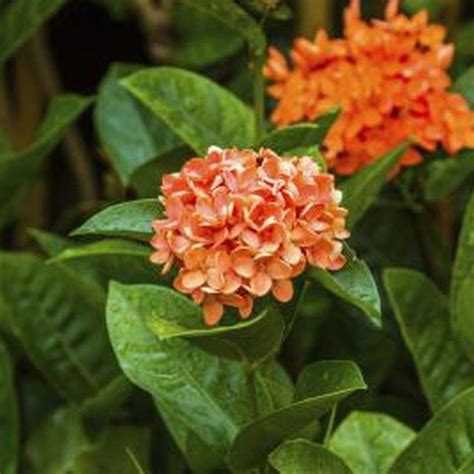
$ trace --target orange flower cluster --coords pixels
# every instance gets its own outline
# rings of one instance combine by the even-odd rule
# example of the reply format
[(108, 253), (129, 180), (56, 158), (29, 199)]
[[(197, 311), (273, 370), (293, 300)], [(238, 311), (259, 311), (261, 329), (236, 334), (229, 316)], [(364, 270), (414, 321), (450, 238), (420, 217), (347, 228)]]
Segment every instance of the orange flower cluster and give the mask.
[(311, 157), (281, 157), (267, 148), (259, 151), (230, 149), (226, 150), (211, 146), (206, 157), (190, 159), (179, 172), (163, 176), (160, 199), (165, 207), (166, 217), (151, 223), (156, 235), (150, 241), (155, 250), (151, 257), (152, 263), (164, 265), (163, 273), (167, 272), (175, 261), (180, 268), (174, 283), (175, 289), (192, 296), (195, 302), (203, 305), (205, 321), (208, 325), (217, 324), (222, 317), (225, 304), (237, 308), (243, 319), (252, 313), (253, 299), (271, 293), (281, 302), (289, 301), (293, 295), (292, 279), (301, 273), (308, 264), (331, 270), (340, 269), (345, 263), (341, 241), (350, 235), (345, 226), (346, 209), (339, 207), (341, 193), (334, 188), (334, 176), (323, 172)]
[[(264, 74), (275, 83), (269, 87), (269, 94), (280, 101), (271, 118), (279, 127), (303, 120), (313, 120), (331, 108), (338, 106), (342, 108), (341, 114), (325, 140), (323, 152), (329, 166), (341, 174), (352, 174), (409, 138), (421, 148), (432, 152), (440, 143), (450, 155), (465, 147), (474, 148), (474, 116), (463, 97), (448, 91), (451, 81), (446, 71), (453, 59), (454, 47), (443, 42), (447, 31), (442, 26), (428, 23), (428, 13), (423, 11), (410, 18), (398, 13), (398, 0), (389, 0), (386, 10), (386, 19), (364, 22), (361, 18), (359, 0), (352, 0), (345, 13), (345, 33), (343, 39), (330, 40), (325, 31), (319, 31), (313, 42), (302, 38), (296, 40), (291, 55), (294, 67), (290, 68), (285, 58), (275, 48), (270, 48)], [(413, 146), (401, 159), (401, 165), (408, 166), (418, 164), (423, 157)]]

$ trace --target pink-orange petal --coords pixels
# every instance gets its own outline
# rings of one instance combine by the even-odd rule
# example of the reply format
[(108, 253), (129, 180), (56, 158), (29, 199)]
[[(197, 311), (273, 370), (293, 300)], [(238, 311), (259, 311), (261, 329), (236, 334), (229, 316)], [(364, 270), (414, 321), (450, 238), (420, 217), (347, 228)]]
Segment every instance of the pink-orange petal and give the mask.
[(284, 280), (278, 280), (273, 282), (272, 289), (272, 293), (277, 300), (284, 303), (290, 301), (293, 297), (294, 293), (294, 289), (292, 281), (288, 279)]
[(197, 288), (201, 286), (206, 282), (207, 278), (205, 273), (200, 270), (190, 270), (192, 271), (187, 271), (183, 273), (182, 278), (182, 283), (184, 288), (191, 290)]
[(255, 295), (260, 297), (266, 295), (270, 290), (272, 286), (272, 280), (268, 274), (259, 270), (252, 278), (250, 281), (250, 291)]
[(205, 323), (209, 326), (213, 326), (217, 324), (223, 316), (224, 308), (221, 302), (218, 301), (214, 298), (207, 298), (204, 303), (203, 306), (204, 319)]

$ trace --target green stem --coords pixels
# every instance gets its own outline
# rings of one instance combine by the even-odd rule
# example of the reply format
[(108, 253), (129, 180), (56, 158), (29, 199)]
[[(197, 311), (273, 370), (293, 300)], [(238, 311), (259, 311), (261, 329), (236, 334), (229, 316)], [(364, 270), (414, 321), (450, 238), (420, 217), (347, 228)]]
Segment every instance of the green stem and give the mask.
[(333, 407), (331, 411), (330, 416), (325, 435), (323, 443), (325, 447), (327, 447), (331, 436), (332, 435), (337, 409), (337, 402)]
[(255, 74), (254, 85), (254, 96), (255, 118), (255, 130), (256, 142), (259, 143), (263, 135), (265, 107), (265, 98), (263, 70), (265, 58), (263, 53), (257, 53), (254, 58), (255, 69), (254, 74)]

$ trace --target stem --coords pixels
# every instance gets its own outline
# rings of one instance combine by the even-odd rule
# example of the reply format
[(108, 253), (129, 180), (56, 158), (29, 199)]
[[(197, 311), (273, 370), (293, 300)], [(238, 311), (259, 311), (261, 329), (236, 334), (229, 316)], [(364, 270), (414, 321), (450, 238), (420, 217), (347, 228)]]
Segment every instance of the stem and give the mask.
[(297, 34), (308, 38), (313, 38), (317, 29), (323, 28), (327, 30), (331, 28), (333, 20), (333, 11), (335, 2), (332, 0), (297, 0)]
[(324, 446), (327, 447), (331, 436), (332, 435), (338, 404), (336, 403), (333, 407), (331, 411), (330, 416), (325, 435), (323, 443)]
[(258, 144), (263, 136), (265, 108), (265, 96), (263, 70), (265, 58), (263, 54), (259, 53), (255, 55), (254, 64), (255, 62), (254, 96), (255, 118), (255, 131), (256, 141)]

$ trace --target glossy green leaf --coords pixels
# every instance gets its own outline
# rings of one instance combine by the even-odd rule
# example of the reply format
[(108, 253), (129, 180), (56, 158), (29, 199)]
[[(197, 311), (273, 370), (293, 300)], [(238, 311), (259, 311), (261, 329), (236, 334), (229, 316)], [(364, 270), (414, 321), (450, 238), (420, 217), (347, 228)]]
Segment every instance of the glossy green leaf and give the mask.
[(415, 439), (397, 459), (388, 474), (417, 474), (421, 473), (438, 474), (466, 474), (472, 471), (474, 456), (474, 434), (472, 413), (474, 413), (474, 389), (469, 389), (449, 402), (421, 431)]
[(426, 199), (431, 201), (446, 198), (456, 190), (468, 177), (474, 173), (474, 152), (466, 150), (461, 152), (455, 157), (446, 157), (431, 164), (427, 170), (427, 176), (424, 185), (424, 192)]
[(106, 208), (93, 216), (72, 233), (73, 236), (92, 235), (98, 235), (122, 237), (127, 237), (139, 240), (148, 240), (153, 235), (151, 227), (152, 221), (160, 217), (161, 210), (161, 206), (156, 199), (144, 199), (117, 204)]
[(344, 460), (354, 474), (385, 474), (398, 456), (416, 436), (414, 431), (388, 415), (380, 413), (360, 412), (352, 412), (339, 426), (330, 441), (329, 448)]
[(213, 145), (224, 147), (248, 147), (253, 144), (255, 136), (254, 116), (251, 110), (236, 97), (222, 87), (202, 76), (181, 69), (166, 67), (159, 67), (142, 70), (123, 80), (122, 84), (157, 116), (163, 120), (181, 139), (198, 153), (204, 155), (209, 147)]
[(410, 144), (402, 144), (391, 151), (384, 156), (364, 168), (364, 169), (345, 181), (341, 187), (343, 194), (342, 206), (348, 209), (347, 225), (352, 228), (365, 213), (375, 200), (380, 191), (386, 183), (391, 172), (397, 165), (400, 159), (406, 151)]
[(242, 36), (236, 31), (214, 16), (209, 15), (207, 11), (201, 9), (191, 2), (178, 2), (172, 11), (173, 25), (178, 39), (172, 47), (172, 61), (180, 67), (198, 69), (207, 67), (237, 53), (242, 47), (244, 43)]
[(90, 99), (72, 95), (57, 96), (51, 103), (45, 118), (36, 134), (33, 144), (25, 150), (1, 155), (0, 162), (0, 227), (11, 220), (21, 209), (22, 204), (27, 195), (29, 183), (37, 176), (41, 163), (59, 143), (67, 129), (84, 111), (91, 103)]
[(3, 10), (0, 19), (0, 68), (4, 65), (5, 61), (13, 54), (14, 54), (23, 43), (66, 2), (66, 0), (15, 0)]
[(33, 228), (30, 232), (47, 255), (52, 258), (46, 263), (57, 266), (74, 273), (74, 275), (88, 282), (96, 282), (106, 288), (110, 280), (114, 280), (124, 283), (169, 283), (170, 277), (164, 277), (160, 275), (155, 266), (149, 262), (148, 257), (152, 250), (149, 246), (133, 241), (118, 239), (106, 239), (86, 244), (81, 244), (73, 240)]
[(193, 445), (207, 449), (210, 459), (203, 461), (209, 470), (221, 466), (226, 453), (239, 428), (253, 419), (255, 412), (266, 412), (275, 407), (275, 400), (271, 395), (266, 382), (259, 370), (252, 376), (247, 372), (245, 364), (213, 355), (180, 338), (161, 341), (146, 327), (145, 318), (155, 310), (157, 303), (154, 292), (138, 290), (136, 286), (126, 286), (114, 283), (110, 288), (107, 306), (107, 320), (111, 342), (123, 371), (131, 381), (153, 396), (174, 437), (188, 459), (192, 458)]
[(95, 111), (95, 124), (101, 143), (109, 157), (123, 184), (128, 185), (134, 172), (142, 166), (170, 152), (180, 145), (180, 140), (165, 123), (153, 114), (121, 86), (119, 81), (125, 77), (141, 69), (139, 65), (118, 63), (112, 66), (105, 77), (100, 86)]
[(412, 270), (404, 269), (388, 269), (384, 275), (384, 283), (404, 340), (413, 357), (423, 390), (433, 410), (437, 410), (452, 398), (474, 384), (474, 368), (461, 349), (451, 330), (450, 324), (447, 298), (437, 289), (433, 282), (422, 274)]
[(474, 330), (473, 326), (474, 316), (474, 307), (470, 304), (472, 300), (471, 290), (470, 286), (474, 280), (474, 193), (472, 193), (465, 211), (462, 227), (457, 246), (455, 262), (453, 267), (450, 294), (450, 305), (452, 326), (455, 332), (471, 360), (474, 361)]
[(203, 347), (222, 355), (238, 358), (250, 364), (259, 362), (277, 352), (283, 339), (285, 328), (284, 320), (275, 306), (270, 304), (257, 316), (238, 323), (232, 322), (228, 325), (221, 325), (214, 327), (206, 326), (204, 322), (201, 307), (192, 302), (190, 298), (164, 287), (139, 285), (134, 287), (136, 292), (154, 301), (153, 310), (146, 314), (144, 319), (150, 330), (162, 340), (168, 340), (176, 337), (197, 338), (196, 343)]
[(260, 146), (272, 149), (275, 152), (281, 154), (296, 148), (308, 147), (322, 144), (327, 133), (336, 120), (340, 112), (338, 108), (321, 116), (313, 123), (305, 123), (289, 126), (275, 130), (266, 135), (260, 144)]
[(266, 39), (264, 34), (258, 23), (232, 0), (201, 0), (197, 2), (194, 0), (179, 0), (183, 3), (201, 10), (208, 15), (212, 16), (226, 25), (244, 38), (255, 53), (260, 55), (264, 54), (266, 45)]
[(342, 459), (321, 445), (302, 439), (297, 439), (282, 443), (269, 457), (270, 464), (281, 474), (308, 474), (312, 473), (325, 474), (351, 474), (352, 472)]
[(403, 6), (409, 13), (414, 14), (422, 10), (428, 10), (431, 15), (434, 16), (438, 14), (442, 11), (443, 6), (441, 0), (403, 0)]
[(66, 249), (51, 260), (52, 262), (70, 260), (88, 257), (110, 255), (115, 255), (148, 258), (151, 252), (151, 248), (141, 243), (119, 239), (104, 239), (97, 242), (81, 246), (74, 246)]
[(0, 441), (0, 472), (3, 474), (15, 474), (18, 468), (19, 442), (19, 418), (14, 377), (14, 371), (13, 362), (4, 344), (0, 340)]
[(370, 270), (366, 264), (355, 256), (350, 250), (346, 249), (347, 262), (345, 266), (340, 270), (333, 272), (317, 268), (311, 268), (307, 274), (310, 279), (319, 284), (338, 297), (362, 310), (376, 325), (381, 325), (381, 305), (378, 290), (374, 279)]
[(106, 384), (118, 375), (118, 369), (108, 342), (103, 314), (104, 298), (96, 285), (90, 285), (64, 270), (45, 265), (41, 259), (25, 254), (12, 254), (2, 253), (0, 257), (0, 296), (4, 299), (11, 310), (11, 316), (7, 321), (15, 337), (19, 340), (28, 356), (54, 387), (69, 401), (78, 402), (97, 393)]
[(453, 91), (458, 93), (462, 95), (468, 102), (472, 108), (474, 105), (474, 67), (470, 67), (456, 80), (452, 88)]
[(238, 434), (232, 445), (229, 455), (229, 462), (235, 470), (244, 470), (258, 465), (264, 462), (269, 453), (285, 440), (294, 435), (314, 421), (319, 419), (341, 400), (352, 393), (367, 388), (357, 366), (351, 362), (341, 361), (327, 361), (325, 362), (317, 362), (306, 367), (298, 378), (294, 399), (292, 403), (252, 422), (245, 426)]

